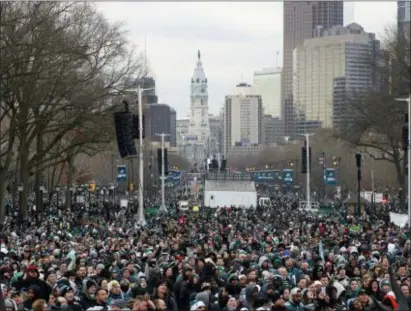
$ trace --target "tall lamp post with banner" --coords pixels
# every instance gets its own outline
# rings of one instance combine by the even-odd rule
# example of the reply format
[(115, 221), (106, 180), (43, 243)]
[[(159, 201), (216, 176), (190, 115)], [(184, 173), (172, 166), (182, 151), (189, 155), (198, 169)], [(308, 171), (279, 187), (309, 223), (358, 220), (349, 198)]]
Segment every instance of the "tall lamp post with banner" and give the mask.
[(137, 218), (137, 224), (141, 226), (145, 226), (146, 222), (144, 214), (144, 155), (143, 126), (143, 110), (142, 93), (146, 91), (155, 90), (155, 88), (141, 88), (139, 84), (137, 89), (138, 97), (138, 111), (139, 133), (139, 174), (139, 200)]

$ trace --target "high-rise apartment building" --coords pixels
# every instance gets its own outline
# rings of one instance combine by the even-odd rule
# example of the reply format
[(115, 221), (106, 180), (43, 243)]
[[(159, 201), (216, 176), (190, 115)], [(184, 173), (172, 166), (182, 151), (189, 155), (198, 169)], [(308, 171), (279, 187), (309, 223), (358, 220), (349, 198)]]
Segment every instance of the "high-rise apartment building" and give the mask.
[(263, 103), (264, 113), (272, 116), (276, 118), (281, 118), (282, 95), (281, 88), (281, 83), (282, 69), (277, 67), (278, 68), (265, 68), (261, 70), (254, 72), (253, 86), (255, 93), (261, 95)]
[(401, 36), (402, 35), (408, 34), (408, 36), (410, 35), (411, 19), (411, 1), (397, 1), (397, 16), (398, 32)]
[[(359, 24), (353, 23), (345, 27), (341, 26), (332, 27), (328, 30), (318, 27), (316, 32), (318, 37), (305, 40), (303, 45), (294, 50), (293, 94), (294, 106), (297, 115), (297, 119), (301, 125), (305, 124), (309, 127), (313, 124), (317, 123), (323, 127), (329, 128), (342, 126), (352, 115), (347, 107), (349, 96), (356, 96), (375, 88), (379, 86), (379, 82), (376, 67), (376, 63), (378, 59), (380, 44), (373, 33), (367, 33)], [(300, 128), (297, 134), (305, 133), (309, 128)]]
[(325, 30), (337, 25), (343, 25), (343, 1), (284, 1), (283, 18), (283, 45), (284, 51), (282, 81), (282, 94), (283, 102), (282, 117), (284, 124), (285, 135), (290, 136), (295, 136), (296, 118), (296, 114), (293, 105), (294, 102), (292, 96), (293, 88), (292, 84), (293, 80), (293, 50), (297, 47), (303, 44), (305, 39), (312, 38), (314, 31), (318, 26), (322, 26)]
[(261, 95), (255, 93), (254, 89), (249, 85), (245, 83), (240, 83), (237, 87), (233, 95), (227, 95), (225, 99), (224, 120), (224, 155), (226, 156), (230, 154), (230, 149), (233, 147), (245, 147), (263, 145), (263, 105)]

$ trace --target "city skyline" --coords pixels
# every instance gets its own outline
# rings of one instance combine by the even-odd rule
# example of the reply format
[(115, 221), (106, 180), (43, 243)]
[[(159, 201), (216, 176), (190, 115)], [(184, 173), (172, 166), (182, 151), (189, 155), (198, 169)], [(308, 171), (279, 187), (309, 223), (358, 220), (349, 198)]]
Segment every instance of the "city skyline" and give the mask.
[[(159, 102), (167, 104), (176, 109), (178, 118), (186, 117), (190, 110), (190, 80), (195, 65), (198, 49), (202, 50), (202, 57), (205, 71), (209, 81), (209, 103), (210, 113), (217, 115), (224, 102), (224, 96), (229, 93), (238, 82), (252, 83), (254, 71), (269, 67), (283, 66), (283, 2), (247, 3), (162, 3), (162, 11), (158, 10), (158, 3), (106, 2), (97, 4), (98, 8), (110, 19), (123, 22), (129, 31), (129, 37), (133, 44), (138, 45), (138, 52), (144, 52), (145, 37), (148, 62), (151, 72), (156, 80)], [(396, 26), (397, 2), (368, 2), (344, 3), (344, 25), (354, 21), (364, 27), (366, 32), (376, 32), (377, 38), (381, 39), (387, 26)], [(370, 4), (373, 9), (373, 15), (369, 14)], [(279, 60), (277, 65), (277, 51), (280, 51)]]

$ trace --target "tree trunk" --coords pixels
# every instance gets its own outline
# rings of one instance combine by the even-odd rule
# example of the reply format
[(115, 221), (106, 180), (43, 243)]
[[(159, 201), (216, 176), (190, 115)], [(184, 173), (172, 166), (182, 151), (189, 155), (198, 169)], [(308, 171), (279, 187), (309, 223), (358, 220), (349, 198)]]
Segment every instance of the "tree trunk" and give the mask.
[(74, 158), (73, 156), (69, 156), (67, 161), (68, 167), (67, 178), (66, 197), (66, 209), (70, 209), (72, 204), (72, 195), (73, 195), (70, 190), (70, 189), (73, 185), (73, 178), (75, 169), (74, 164)]
[(50, 187), (51, 191), (55, 186), (55, 178), (58, 164), (54, 164), (53, 167), (51, 175)]
[[(43, 211), (43, 207), (42, 194), (40, 189), (41, 183), (41, 177), (42, 171), (39, 165), (36, 166), (35, 177), (35, 192), (36, 212), (37, 214), (41, 214)], [(42, 147), (42, 136), (41, 132), (38, 132), (36, 136), (36, 148), (37, 154), (41, 154), (43, 148)]]
[(59, 164), (60, 168), (59, 173), (57, 180), (57, 186), (60, 186), (62, 183), (62, 179), (63, 173), (65, 169), (66, 165), (66, 163), (61, 163)]
[(4, 169), (0, 169), (0, 227), (1, 231), (3, 230), (2, 227), (4, 223), (5, 219), (6, 209), (5, 201), (6, 183), (6, 170)]
[(19, 203), (20, 213), (20, 220), (27, 220), (27, 210), (28, 200), (29, 186), (29, 182), (28, 155), (28, 151), (24, 140), (22, 140), (20, 144), (19, 151), (19, 159), (20, 163), (19, 167), (20, 181), (23, 187), (22, 191), (23, 192), (19, 193), (20, 197)]

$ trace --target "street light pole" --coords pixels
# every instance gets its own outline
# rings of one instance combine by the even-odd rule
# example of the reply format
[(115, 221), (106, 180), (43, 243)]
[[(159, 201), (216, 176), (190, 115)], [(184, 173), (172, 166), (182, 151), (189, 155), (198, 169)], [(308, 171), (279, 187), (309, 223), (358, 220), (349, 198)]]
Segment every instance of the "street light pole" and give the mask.
[(357, 152), (355, 155), (357, 171), (357, 209), (358, 219), (362, 218), (361, 217), (361, 162), (362, 156), (360, 152)]
[(158, 133), (154, 134), (161, 137), (161, 178), (160, 176), (161, 182), (161, 205), (159, 211), (167, 213), (167, 208), (165, 205), (165, 178), (166, 180), (165, 171), (165, 138), (166, 136), (170, 136), (170, 134), (164, 134), (166, 133), (156, 134)]
[(137, 218), (137, 224), (141, 226), (145, 226), (146, 224), (144, 213), (144, 153), (143, 130), (143, 113), (142, 92), (152, 90), (155, 88), (147, 88), (143, 89), (139, 85), (137, 89), (138, 97), (138, 108), (139, 130), (139, 200)]
[[(408, 127), (408, 137), (407, 155), (407, 159), (408, 171), (407, 182), (408, 198), (407, 202), (408, 212), (408, 225), (410, 229), (411, 227), (411, 164), (411, 154), (410, 149), (411, 137), (411, 133), (410, 128), (409, 129)], [(397, 101), (402, 101), (407, 102), (408, 106), (408, 126), (409, 128), (411, 123), (411, 93), (408, 98), (398, 98), (394, 99)]]
[(313, 134), (305, 133), (307, 134), (301, 134), (305, 137), (306, 143), (306, 155), (307, 153), (306, 160), (306, 165), (307, 169), (306, 178), (306, 192), (307, 208), (310, 209), (311, 209), (310, 187), (310, 174), (311, 170), (310, 165), (310, 152), (309, 137), (315, 135)]

